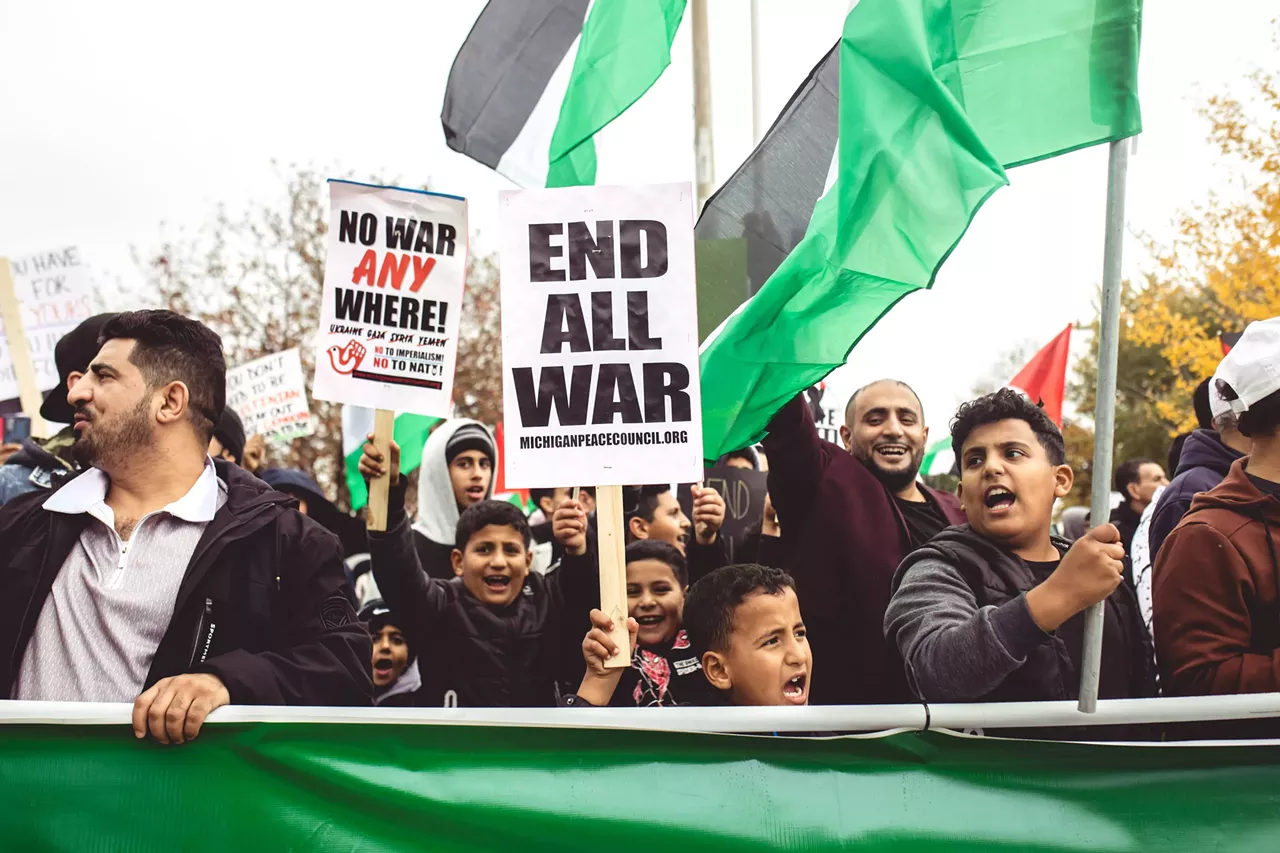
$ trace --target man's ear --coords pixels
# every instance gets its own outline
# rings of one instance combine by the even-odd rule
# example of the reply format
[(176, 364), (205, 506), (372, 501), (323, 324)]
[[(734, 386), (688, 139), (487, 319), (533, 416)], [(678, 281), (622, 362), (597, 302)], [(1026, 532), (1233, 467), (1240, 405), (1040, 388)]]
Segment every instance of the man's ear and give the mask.
[(1136, 491), (1140, 485), (1137, 482), (1128, 484), (1125, 488), (1125, 492), (1126, 500), (1138, 500), (1139, 497)]
[(1055, 488), (1054, 493), (1056, 497), (1064, 497), (1070, 492), (1074, 482), (1074, 475), (1073, 471), (1069, 465), (1064, 464), (1055, 467)]
[(629, 530), (633, 538), (639, 540), (648, 539), (648, 524), (643, 518), (636, 516), (629, 520), (628, 525)]
[(161, 404), (156, 416), (157, 420), (162, 424), (169, 424), (187, 417), (190, 403), (189, 391), (184, 382), (174, 380), (159, 391)]
[(543, 512), (547, 519), (551, 520), (553, 513), (551, 508), (552, 498), (543, 496), (545, 497), (540, 498), (538, 502), (538, 506)]
[(732, 686), (732, 681), (723, 657), (719, 652), (709, 651), (703, 654), (702, 662), (704, 675), (712, 686), (723, 691), (728, 691)]
[(852, 451), (852, 432), (848, 425), (841, 425), (839, 429), (839, 433), (842, 444), (847, 453)]
[(531, 570), (531, 567), (534, 556), (534, 553), (528, 545), (525, 549), (526, 561), (526, 571)]
[(451, 553), (451, 564), (455, 576), (462, 576), (463, 572), (463, 552), (455, 548)]

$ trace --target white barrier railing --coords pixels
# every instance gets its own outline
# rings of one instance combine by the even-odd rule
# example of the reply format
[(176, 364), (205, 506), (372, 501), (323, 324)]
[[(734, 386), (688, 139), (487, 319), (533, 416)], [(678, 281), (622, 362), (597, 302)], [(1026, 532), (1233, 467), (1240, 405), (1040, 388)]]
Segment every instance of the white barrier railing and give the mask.
[[(928, 705), (918, 705), (766, 707), (597, 708), (347, 708), (263, 706), (227, 706), (212, 712), (209, 724), (252, 722), (354, 724), (538, 726), (736, 733), (913, 730), (929, 728), (959, 730), (1119, 725), (1254, 719), (1280, 717), (1280, 693), (1221, 696), (1112, 700), (1099, 701), (1095, 713), (1080, 713), (1074, 701)], [(0, 701), (0, 724), (130, 725), (133, 706), (121, 703), (73, 703)]]

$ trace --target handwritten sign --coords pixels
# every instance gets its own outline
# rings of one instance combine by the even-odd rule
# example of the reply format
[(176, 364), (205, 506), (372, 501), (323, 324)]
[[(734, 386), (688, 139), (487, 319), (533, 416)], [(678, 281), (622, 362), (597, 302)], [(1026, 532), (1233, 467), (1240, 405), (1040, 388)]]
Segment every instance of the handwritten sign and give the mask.
[(314, 428), (308, 405), (299, 351), (295, 348), (249, 362), (227, 371), (227, 404), (242, 418), (247, 436), (259, 434), (269, 440), (284, 442), (314, 433)]
[[(90, 269), (83, 261), (79, 248), (72, 246), (56, 250), (36, 253), (11, 259), (15, 293), (21, 309), (24, 329), (29, 345), (39, 391), (47, 391), (59, 385), (59, 376), (54, 356), (54, 349), (58, 340), (92, 315), (94, 285)], [(6, 336), (0, 340), (0, 399), (11, 399), (20, 395)], [(0, 336), (5, 333), (0, 322)]]

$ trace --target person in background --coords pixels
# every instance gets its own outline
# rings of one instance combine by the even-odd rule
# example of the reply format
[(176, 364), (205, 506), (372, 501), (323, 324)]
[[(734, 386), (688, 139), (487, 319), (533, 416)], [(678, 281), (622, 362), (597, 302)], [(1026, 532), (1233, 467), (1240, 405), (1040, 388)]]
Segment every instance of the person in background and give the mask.
[(430, 577), (447, 580), (454, 576), (451, 558), (458, 519), (465, 509), (492, 496), (494, 472), (497, 464), (496, 444), (488, 429), (477, 421), (466, 419), (453, 419), (445, 422), (431, 433), (425, 444), (419, 471), (417, 517), (412, 526), (415, 546), (422, 568)]
[(369, 705), (372, 695), (370, 638), (356, 616), (336, 537), (289, 507), (290, 500), (232, 464), (210, 459), (206, 450), (225, 403), (225, 363), (219, 337), (201, 323), (167, 311), (137, 311), (114, 316), (100, 329), (101, 348), (68, 394), (78, 438), (72, 447), (83, 472), (53, 492), (22, 495), (0, 510), (0, 646), (13, 652), (0, 656), (0, 698), (45, 701), (133, 702), (133, 734), (176, 744), (197, 737), (209, 712), (225, 704), (316, 705)]
[(573, 487), (557, 487), (545, 489), (530, 489), (530, 495), (537, 507), (529, 519), (534, 541), (534, 560), (532, 570), (540, 574), (545, 574), (559, 566), (564, 556), (564, 547), (555, 539), (553, 531), (554, 526), (553, 519), (557, 510), (572, 498)]
[(886, 641), (882, 627), (893, 575), (904, 556), (948, 526), (965, 521), (958, 499), (916, 482), (928, 438), (921, 402), (905, 382), (881, 379), (852, 394), (840, 432), (844, 448), (819, 439), (812, 411), (801, 394), (774, 416), (763, 444), (769, 460), (769, 493), (779, 519), (787, 570), (798, 582), (798, 592), (814, 645), (842, 663), (842, 671), (824, 680), (812, 694), (815, 704), (866, 704), (910, 701), (911, 695), (895, 652)]
[[(1196, 417), (1198, 430), (1213, 430), (1213, 415), (1211, 410), (1209, 388), (1211, 379), (1204, 379), (1193, 391), (1193, 409)], [(1176, 436), (1171, 444), (1168, 454), (1166, 471), (1173, 475), (1179, 468), (1181, 456), (1185, 443), (1193, 432), (1184, 432)]]
[(1070, 542), (1074, 542), (1086, 533), (1090, 513), (1088, 507), (1082, 506), (1071, 506), (1064, 509), (1061, 516), (1062, 537)]
[(588, 614), (592, 627), (582, 645), (588, 669), (575, 693), (562, 698), (560, 704), (630, 707), (662, 707), (707, 704), (708, 691), (699, 660), (683, 627), (683, 609), (688, 588), (686, 561), (675, 547), (665, 542), (649, 540), (634, 542), (626, 548), (628, 621), (634, 628), (631, 635), (632, 658), (631, 667), (606, 669), (604, 663), (617, 649), (607, 641), (612, 620), (597, 608)]
[(1155, 492), (1169, 483), (1165, 472), (1157, 462), (1144, 458), (1135, 458), (1122, 463), (1115, 471), (1113, 488), (1121, 494), (1122, 502), (1111, 514), (1110, 521), (1120, 533), (1121, 541), (1127, 556), (1130, 552), (1133, 536), (1143, 513), (1152, 500)]
[(374, 704), (383, 707), (418, 707), (422, 683), (416, 651), (410, 644), (391, 611), (381, 599), (375, 599), (364, 605), (359, 615), (360, 621), (365, 623), (373, 640), (372, 677), (374, 688)]
[(302, 470), (273, 468), (260, 471), (260, 479), (274, 489), (290, 496), (298, 502), (298, 511), (314, 520), (327, 530), (335, 534), (342, 543), (344, 559), (368, 550), (364, 522), (358, 518), (342, 511), (326, 496), (322, 488)]
[(227, 405), (220, 416), (209, 444), (208, 453), (212, 458), (232, 462), (238, 465), (242, 464), (246, 440), (245, 430), (241, 418), (231, 407)]
[[(1217, 369), (1211, 389), (1236, 416), (1239, 433), (1253, 442), (1250, 455), (1233, 462), (1227, 475), (1217, 487), (1194, 498), (1190, 511), (1166, 539), (1156, 558), (1153, 581), (1155, 643), (1165, 694), (1176, 696), (1237, 694), (1280, 691), (1280, 533), (1280, 317), (1251, 323)], [(1217, 728), (1225, 734), (1257, 734), (1248, 724), (1221, 724)], [(1274, 721), (1266, 730), (1274, 735)]]
[(256, 475), (261, 471), (265, 462), (265, 437), (259, 434), (248, 436), (245, 443), (240, 465), (247, 471)]
[(726, 507), (723, 499), (715, 489), (696, 484), (692, 485), (693, 519), (686, 517), (670, 485), (665, 484), (624, 487), (624, 516), (627, 543), (644, 540), (660, 540), (675, 546), (687, 559), (690, 580), (695, 581), (715, 569), (728, 564), (730, 557), (728, 541), (718, 534), (725, 519)]
[(0, 504), (6, 503), (19, 495), (34, 491), (48, 491), (62, 484), (80, 469), (71, 452), (77, 435), (70, 424), (76, 414), (67, 397), (70, 389), (81, 377), (98, 350), (98, 338), (104, 325), (117, 315), (113, 313), (91, 316), (57, 341), (54, 352), (55, 361), (59, 374), (59, 384), (46, 395), (40, 410), (41, 417), (47, 422), (68, 425), (46, 440), (26, 439), (19, 451), (10, 456), (0, 468)]
[(1137, 698), (1155, 695), (1151, 650), (1132, 591), (1122, 583), (1123, 551), (1116, 528), (1103, 523), (1072, 544), (1050, 535), (1054, 500), (1068, 494), (1074, 481), (1061, 433), (1047, 415), (1018, 392), (1006, 388), (962, 405), (952, 422), (952, 444), (962, 472), (960, 494), (968, 523), (945, 530), (906, 557), (893, 579), (892, 597), (882, 624), (887, 638), (900, 653), (905, 675), (916, 697), (925, 702), (1043, 701), (1077, 699), (1083, 651), (1084, 611), (1096, 602), (1105, 601), (1100, 696), (1104, 698)]
[(717, 461), (717, 465), (758, 471), (767, 470), (762, 467), (761, 453), (753, 446), (727, 453)]

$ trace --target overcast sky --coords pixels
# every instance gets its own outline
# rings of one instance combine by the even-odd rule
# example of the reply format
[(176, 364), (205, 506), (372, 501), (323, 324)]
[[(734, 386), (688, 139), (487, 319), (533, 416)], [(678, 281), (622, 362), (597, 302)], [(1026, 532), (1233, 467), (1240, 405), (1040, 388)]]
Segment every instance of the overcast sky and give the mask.
[[(155, 245), (161, 223), (194, 229), (209, 219), (219, 202), (234, 210), (252, 200), (276, 200), (282, 191), (271, 161), (394, 177), (469, 197), (477, 252), (496, 247), (496, 191), (511, 184), (445, 146), (438, 117), (449, 65), (484, 2), (330, 2), (60, 2), (0, 1), (0, 107), (0, 254), (15, 255), (77, 243), (107, 277), (136, 281), (129, 248)], [(1006, 350), (1024, 342), (1045, 343), (1070, 322), (1089, 320), (1102, 265), (1106, 150), (1097, 147), (1011, 172), (1013, 184), (990, 199), (931, 291), (910, 296), (861, 343), (834, 384), (839, 394), (882, 374), (904, 379), (919, 389), (936, 439), (954, 408)], [(1232, 173), (1205, 141), (1206, 124), (1196, 111), (1209, 93), (1247, 91), (1244, 76), (1257, 67), (1279, 67), (1274, 0), (1155, 0), (1145, 10), (1140, 86), (1145, 128), (1129, 173), (1129, 229), (1167, 239), (1175, 212), (1204, 201), (1211, 190), (1230, 191)], [(693, 179), (692, 92), (688, 16), (675, 41), (672, 65), (639, 110), (601, 140), (599, 184)], [(848, 0), (761, 0), (763, 102), (768, 122), (837, 36)], [(710, 0), (716, 179), (727, 178), (752, 148), (748, 3), (744, 0)], [(1137, 240), (1126, 244), (1125, 272), (1136, 275), (1148, 261)]]

